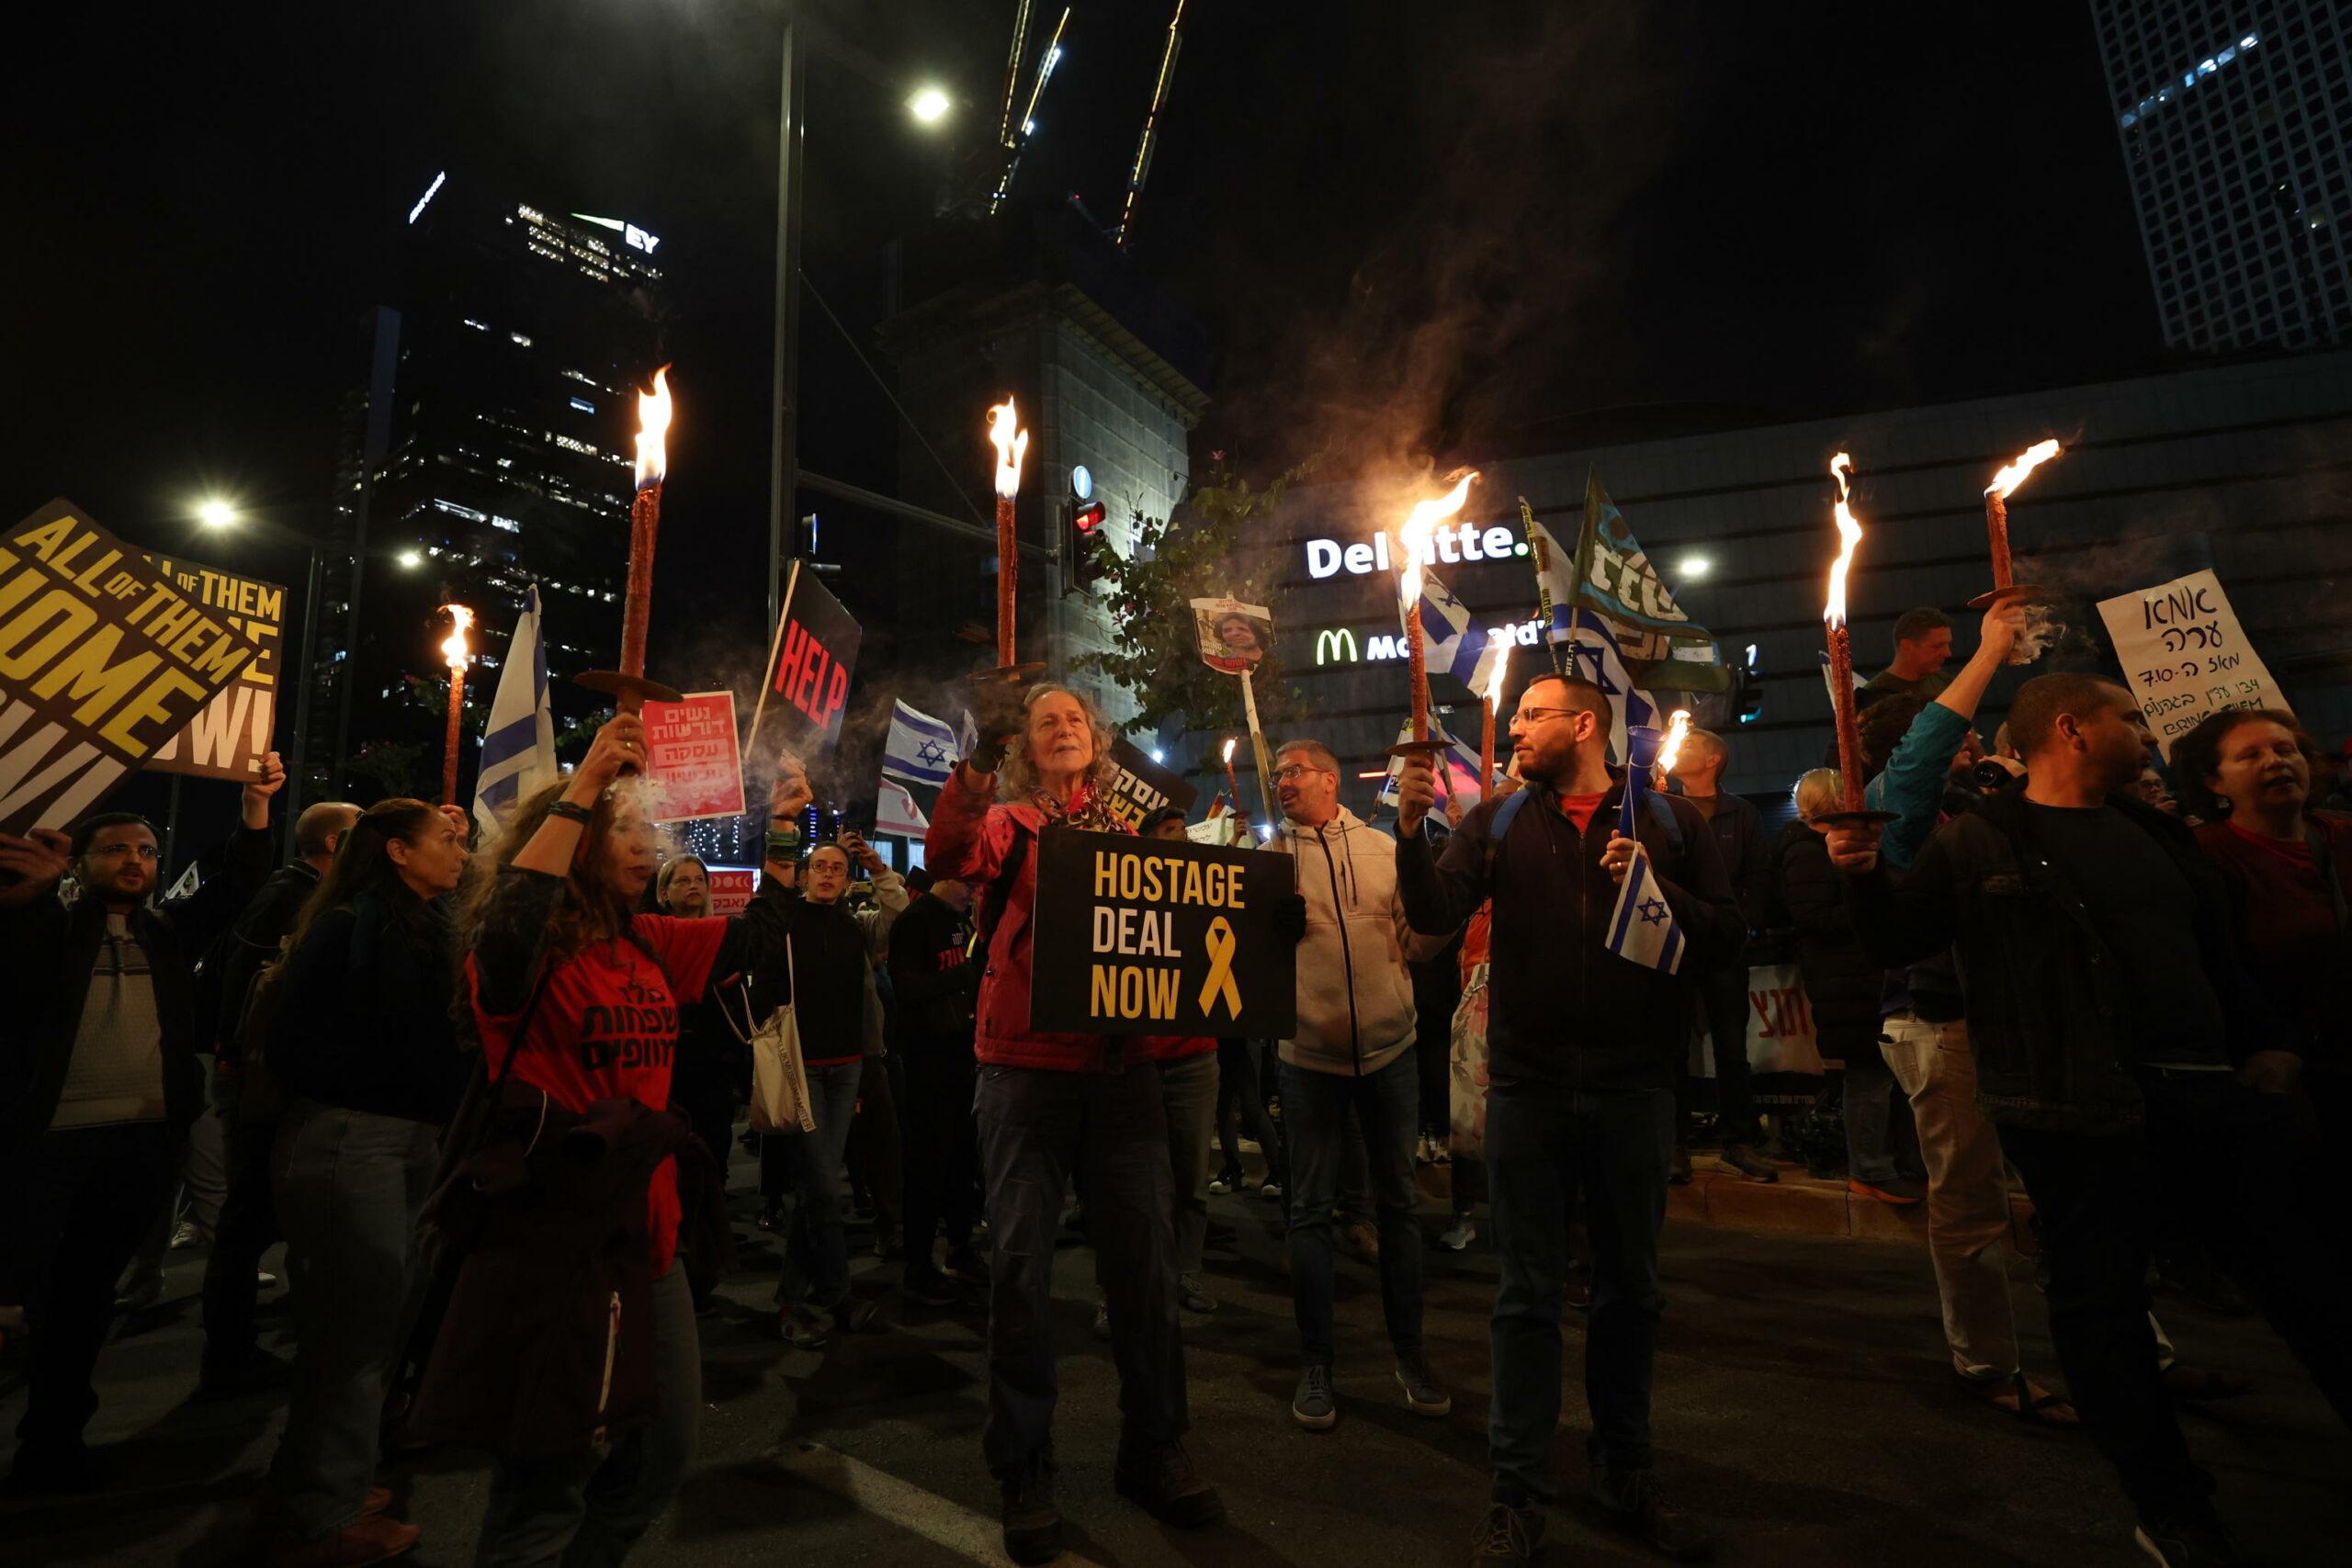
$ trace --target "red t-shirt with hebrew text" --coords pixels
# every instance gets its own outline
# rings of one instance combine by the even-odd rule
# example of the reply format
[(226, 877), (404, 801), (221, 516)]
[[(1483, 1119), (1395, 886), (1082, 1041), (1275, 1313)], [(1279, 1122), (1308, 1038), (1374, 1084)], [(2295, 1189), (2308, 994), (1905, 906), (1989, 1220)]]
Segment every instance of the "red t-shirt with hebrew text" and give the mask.
[[(633, 918), (635, 932), (660, 959), (658, 964), (632, 942), (615, 938), (584, 948), (549, 974), (511, 1068), (510, 1077), (541, 1089), (565, 1109), (577, 1113), (597, 1100), (630, 1098), (656, 1111), (668, 1109), (680, 1003), (701, 998), (729, 921), (722, 918), (685, 919), (639, 913)], [(649, 1227), (656, 1278), (666, 1272), (673, 1259), (681, 1216), (673, 1160), (665, 1159), (654, 1173), (649, 1193)], [(474, 1012), (492, 1074), (505, 1067), (516, 1019), (486, 1015), (476, 994)], [(471, 957), (467, 960), (469, 989), (474, 985)]]

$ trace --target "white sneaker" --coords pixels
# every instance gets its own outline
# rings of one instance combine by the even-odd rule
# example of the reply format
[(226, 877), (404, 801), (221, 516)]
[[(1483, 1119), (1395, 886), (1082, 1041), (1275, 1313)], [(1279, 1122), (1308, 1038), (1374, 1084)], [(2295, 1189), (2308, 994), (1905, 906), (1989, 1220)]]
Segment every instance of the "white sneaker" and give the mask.
[(1441, 1246), (1457, 1252), (1465, 1250), (1477, 1235), (1475, 1225), (1466, 1216), (1458, 1216), (1453, 1225), (1440, 1235), (1438, 1239)]

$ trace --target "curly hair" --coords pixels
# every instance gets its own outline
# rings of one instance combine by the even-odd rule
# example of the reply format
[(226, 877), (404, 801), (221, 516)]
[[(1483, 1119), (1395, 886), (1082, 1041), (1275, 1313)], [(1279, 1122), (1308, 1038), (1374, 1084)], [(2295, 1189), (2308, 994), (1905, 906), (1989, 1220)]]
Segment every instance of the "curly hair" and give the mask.
[[(589, 822), (581, 832), (566, 883), (549, 921), (544, 953), (551, 965), (601, 941), (616, 937), (636, 940), (630, 903), (612, 882), (605, 851), (619, 815), (618, 790), (607, 789), (598, 795)], [(481, 857), (491, 861), (489, 874), (476, 877), (466, 897), (461, 919), (462, 946), (471, 949), (496, 874), (506, 869), (546, 821), (554, 804), (563, 796), (571, 781), (560, 778), (523, 800), (495, 844)]]
[(1086, 694), (1062, 683), (1048, 681), (1033, 685), (1023, 696), (1024, 735), (1016, 737), (1009, 743), (998, 773), (998, 798), (1009, 803), (1027, 802), (1039, 788), (1036, 772), (1026, 753), (1025, 718), (1040, 699), (1057, 694), (1068, 695), (1080, 705), (1088, 720), (1094, 753), (1086, 775), (1100, 791), (1107, 791), (1119, 770), (1112, 752), (1115, 736), (1097, 705)]
[(2169, 765), (2180, 803), (2188, 812), (2207, 821), (2220, 821), (2231, 813), (2232, 801), (2215, 793), (2209, 781), (2220, 771), (2222, 757), (2230, 735), (2244, 724), (2267, 722), (2286, 729), (2311, 767), (2317, 768), (2317, 743), (2286, 710), (2255, 708), (2228, 710), (2208, 716), (2173, 745)]

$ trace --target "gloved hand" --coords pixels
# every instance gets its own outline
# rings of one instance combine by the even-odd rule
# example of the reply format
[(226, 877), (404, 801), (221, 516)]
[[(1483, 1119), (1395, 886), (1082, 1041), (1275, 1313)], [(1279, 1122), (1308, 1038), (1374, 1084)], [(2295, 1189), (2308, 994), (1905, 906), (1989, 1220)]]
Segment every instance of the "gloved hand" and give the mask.
[(1023, 730), (1025, 720), (1022, 686), (1007, 681), (982, 681), (974, 686), (971, 711), (978, 740), (973, 753), (964, 761), (978, 773), (992, 773), (1001, 762), (1007, 743)]
[(1303, 894), (1295, 892), (1276, 897), (1272, 907), (1272, 925), (1276, 934), (1295, 943), (1302, 940), (1306, 932), (1307, 921), (1306, 906)]

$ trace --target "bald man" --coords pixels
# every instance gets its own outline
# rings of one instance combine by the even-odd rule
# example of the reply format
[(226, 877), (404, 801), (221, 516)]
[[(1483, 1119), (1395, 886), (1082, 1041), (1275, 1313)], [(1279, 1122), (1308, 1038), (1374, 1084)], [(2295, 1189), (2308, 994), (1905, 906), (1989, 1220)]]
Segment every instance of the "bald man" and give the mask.
[(278, 1237), (268, 1161), (281, 1106), (268, 1089), (243, 1094), (247, 1082), (235, 1035), (250, 984), (262, 966), (274, 960), (304, 904), (319, 885), (344, 835), (361, 814), (356, 805), (323, 801), (306, 807), (294, 823), (295, 859), (269, 877), (240, 917), (222, 955), (220, 1018), (202, 1021), (218, 1043), (217, 1070), (211, 1075), (212, 1106), (225, 1131), (227, 1189), (203, 1282), (203, 1321), (207, 1338), (199, 1383), (206, 1393), (225, 1394), (281, 1381), (287, 1369), (282, 1359), (258, 1347), (255, 1325), (258, 1262)]

